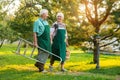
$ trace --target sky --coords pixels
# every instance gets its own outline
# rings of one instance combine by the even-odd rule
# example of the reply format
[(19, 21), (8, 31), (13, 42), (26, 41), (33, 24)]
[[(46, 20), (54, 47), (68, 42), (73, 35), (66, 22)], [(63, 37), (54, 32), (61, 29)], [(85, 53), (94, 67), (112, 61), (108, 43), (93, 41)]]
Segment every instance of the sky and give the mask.
[(14, 0), (11, 4), (6, 6), (5, 8), (4, 6), (4, 10), (8, 10), (8, 15), (14, 15), (15, 10), (17, 10), (20, 4), (20, 1), (18, 0)]

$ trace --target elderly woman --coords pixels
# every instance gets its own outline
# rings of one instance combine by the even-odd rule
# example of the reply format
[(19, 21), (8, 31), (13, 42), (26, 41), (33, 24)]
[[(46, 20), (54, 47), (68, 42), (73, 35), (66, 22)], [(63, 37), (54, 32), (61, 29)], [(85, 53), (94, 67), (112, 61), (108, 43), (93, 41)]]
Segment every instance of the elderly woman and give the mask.
[[(51, 51), (51, 47), (50, 44), (51, 46), (50, 39), (50, 28), (48, 22), (46, 20), (48, 16), (48, 10), (44, 9), (43, 8), (40, 12), (40, 18), (37, 19), (34, 23), (33, 33), (34, 41), (34, 46), (38, 47), (36, 46), (38, 46), (48, 51)], [(38, 55), (37, 60), (38, 58), (39, 62), (36, 62), (35, 65), (39, 70), (39, 72), (45, 71), (44, 70), (44, 65), (49, 55), (49, 54), (42, 51), (38, 48)]]
[[(66, 45), (68, 45), (67, 36), (66, 26), (63, 22), (64, 17), (63, 13), (60, 12), (56, 14), (58, 15), (56, 16), (57, 20), (54, 24), (53, 22), (53, 25), (51, 29), (51, 39), (53, 40), (52, 45), (52, 53), (53, 53), (61, 57), (62, 58), (61, 67), (61, 71), (63, 71), (63, 72), (67, 70), (65, 69), (64, 68), (64, 64), (66, 57)], [(50, 71), (52, 71), (54, 62), (55, 60), (59, 60), (57, 57), (53, 56), (52, 55), (50, 62), (50, 67), (49, 65)]]

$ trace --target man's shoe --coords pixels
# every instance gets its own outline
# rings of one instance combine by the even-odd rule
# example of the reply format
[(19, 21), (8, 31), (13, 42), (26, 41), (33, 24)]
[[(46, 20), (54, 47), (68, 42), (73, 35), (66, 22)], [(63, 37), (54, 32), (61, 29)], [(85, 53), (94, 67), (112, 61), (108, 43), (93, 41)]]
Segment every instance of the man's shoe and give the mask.
[(45, 73), (48, 71), (44, 70), (40, 72)]
[(37, 62), (36, 61), (35, 66), (39, 69), (39, 73), (40, 72), (44, 71), (44, 64)]
[(39, 64), (41, 63), (37, 62), (34, 64), (37, 68), (39, 68)]

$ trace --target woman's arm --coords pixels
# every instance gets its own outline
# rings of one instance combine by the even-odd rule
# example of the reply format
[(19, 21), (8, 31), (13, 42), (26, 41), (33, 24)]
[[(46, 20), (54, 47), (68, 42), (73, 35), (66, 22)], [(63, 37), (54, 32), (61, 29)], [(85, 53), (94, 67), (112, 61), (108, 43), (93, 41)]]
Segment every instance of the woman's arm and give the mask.
[(66, 39), (66, 46), (68, 47), (69, 46), (68, 39)]
[(69, 45), (68, 40), (67, 29), (66, 32), (66, 36), (65, 34), (66, 38), (66, 45), (68, 48)]

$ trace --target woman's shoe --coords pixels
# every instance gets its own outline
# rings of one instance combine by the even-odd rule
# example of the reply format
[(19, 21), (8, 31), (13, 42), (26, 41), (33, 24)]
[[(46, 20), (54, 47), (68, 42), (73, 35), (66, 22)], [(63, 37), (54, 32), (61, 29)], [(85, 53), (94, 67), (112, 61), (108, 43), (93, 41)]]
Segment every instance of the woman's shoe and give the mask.
[(65, 69), (61, 69), (62, 72), (67, 72), (67, 70)]
[(53, 72), (51, 71), (53, 71), (53, 66), (49, 66), (49, 71)]

